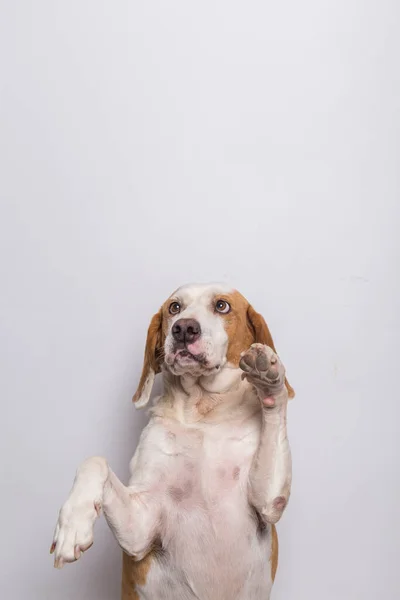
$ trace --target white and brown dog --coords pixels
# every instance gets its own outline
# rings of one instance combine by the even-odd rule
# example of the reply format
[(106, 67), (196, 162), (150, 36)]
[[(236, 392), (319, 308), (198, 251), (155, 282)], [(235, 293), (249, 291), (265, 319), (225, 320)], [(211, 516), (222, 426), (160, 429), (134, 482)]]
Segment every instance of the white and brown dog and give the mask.
[(291, 485), (291, 456), (286, 430), (287, 399), (295, 394), (286, 380), (284, 368), (276, 353), (271, 335), (264, 320), (239, 292), (220, 284), (182, 286), (166, 301), (150, 323), (141, 378), (134, 400), (138, 407), (148, 403), (156, 373), (163, 372), (164, 392), (156, 401), (131, 463), (131, 477), (128, 486), (123, 485), (111, 470), (104, 458), (90, 458), (79, 467), (72, 490), (60, 513), (51, 550), (55, 555), (55, 567), (77, 560), (92, 545), (94, 523), (102, 509), (109, 525), (123, 551), (122, 600), (265, 600), (269, 598), (277, 566), (278, 544), (275, 526), (288, 502)]

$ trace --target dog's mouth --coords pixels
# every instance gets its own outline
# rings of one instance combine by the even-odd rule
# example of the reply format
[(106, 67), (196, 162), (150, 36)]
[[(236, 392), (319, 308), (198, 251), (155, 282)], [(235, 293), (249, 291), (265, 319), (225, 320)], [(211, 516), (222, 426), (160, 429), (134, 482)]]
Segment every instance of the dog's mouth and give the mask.
[(207, 362), (206, 358), (204, 354), (195, 355), (190, 352), (186, 349), (184, 349), (177, 352), (175, 356), (175, 362), (178, 362), (179, 364), (183, 363), (188, 364), (186, 363), (194, 362), (206, 366)]
[(185, 373), (201, 376), (200, 375), (215, 373), (220, 369), (220, 364), (212, 364), (205, 353), (194, 354), (186, 348), (179, 349), (175, 349), (173, 352), (165, 354), (165, 365), (170, 371), (176, 375), (181, 375)]

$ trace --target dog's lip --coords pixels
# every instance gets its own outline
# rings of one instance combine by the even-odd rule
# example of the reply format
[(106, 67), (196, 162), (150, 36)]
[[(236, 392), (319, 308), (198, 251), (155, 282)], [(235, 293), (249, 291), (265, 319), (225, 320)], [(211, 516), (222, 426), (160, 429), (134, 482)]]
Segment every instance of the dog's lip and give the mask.
[(181, 349), (183, 350), (178, 351), (175, 356), (175, 360), (177, 360), (181, 358), (190, 359), (191, 359), (196, 362), (205, 364), (206, 360), (203, 354), (196, 355), (191, 353), (190, 351), (186, 349)]

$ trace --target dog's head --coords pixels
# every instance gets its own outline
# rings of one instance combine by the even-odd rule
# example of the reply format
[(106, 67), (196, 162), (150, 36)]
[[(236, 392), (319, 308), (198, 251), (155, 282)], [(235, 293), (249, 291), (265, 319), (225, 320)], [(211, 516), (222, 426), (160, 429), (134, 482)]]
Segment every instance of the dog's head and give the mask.
[[(138, 389), (133, 398), (138, 408), (148, 403), (156, 374), (164, 367), (176, 376), (189, 375), (196, 377), (215, 375), (226, 367), (238, 368), (241, 353), (249, 348), (252, 343), (266, 344), (275, 350), (273, 340), (264, 318), (256, 312), (246, 299), (237, 291), (223, 284), (192, 284), (181, 287), (172, 294), (153, 317), (148, 330), (143, 369)], [(292, 388), (287, 384), (290, 397), (294, 395)]]

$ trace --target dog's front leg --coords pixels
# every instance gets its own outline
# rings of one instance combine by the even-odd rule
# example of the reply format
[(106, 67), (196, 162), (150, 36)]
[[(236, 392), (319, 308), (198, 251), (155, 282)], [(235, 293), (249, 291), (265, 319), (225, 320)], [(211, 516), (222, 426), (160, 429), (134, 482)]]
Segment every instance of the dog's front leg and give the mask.
[(87, 460), (79, 467), (69, 496), (60, 511), (51, 550), (55, 555), (55, 566), (61, 568), (65, 563), (74, 562), (93, 544), (93, 525), (102, 510), (110, 527), (122, 549), (128, 554), (140, 559), (145, 555), (154, 538), (159, 520), (158, 506), (151, 494), (137, 486), (125, 487), (111, 470), (104, 458), (96, 457)]
[(249, 500), (260, 516), (264, 521), (274, 524), (280, 519), (289, 499), (291, 484), (291, 456), (286, 427), (286, 417), (288, 394), (285, 384), (285, 370), (280, 360), (273, 350), (267, 346), (260, 344), (253, 344), (247, 352), (241, 357), (240, 366), (244, 373), (244, 377), (254, 386), (261, 403), (261, 416), (262, 420), (260, 441), (249, 474)]

